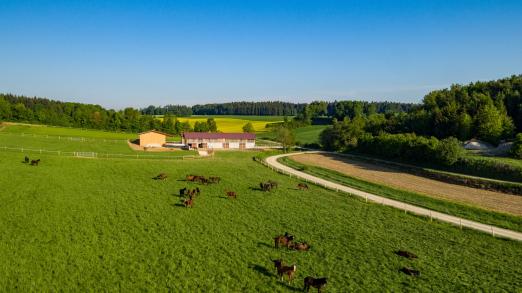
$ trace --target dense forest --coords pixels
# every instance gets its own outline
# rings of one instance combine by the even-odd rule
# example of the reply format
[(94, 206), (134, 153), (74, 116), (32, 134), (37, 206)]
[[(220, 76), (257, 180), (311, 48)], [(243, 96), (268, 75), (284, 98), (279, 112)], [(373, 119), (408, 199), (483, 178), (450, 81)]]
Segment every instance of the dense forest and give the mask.
[(198, 115), (244, 115), (267, 116), (294, 116), (303, 110), (306, 105), (302, 103), (300, 104), (276, 101), (269, 101), (267, 102), (235, 102), (215, 104), (193, 105), (192, 110), (193, 114)]
[[(405, 112), (376, 113), (367, 110), (368, 106), (360, 102), (358, 106), (349, 107), (344, 115), (334, 114), (333, 125), (325, 130), (321, 135), (321, 145), (326, 149), (338, 151), (348, 151), (353, 150), (369, 154), (412, 161), (421, 161), (450, 166), (463, 161), (457, 142), (475, 138), (497, 145), (503, 140), (513, 140), (516, 134), (522, 132), (522, 75), (492, 81), (472, 83), (468, 85), (454, 85), (447, 89), (433, 91), (426, 95), (421, 105), (413, 105)], [(301, 119), (323, 114), (324, 105), (319, 107), (312, 103), (296, 118)], [(514, 157), (520, 157), (518, 148), (520, 139), (520, 134), (515, 141), (512, 153)], [(348, 102), (351, 106), (355, 102)]]

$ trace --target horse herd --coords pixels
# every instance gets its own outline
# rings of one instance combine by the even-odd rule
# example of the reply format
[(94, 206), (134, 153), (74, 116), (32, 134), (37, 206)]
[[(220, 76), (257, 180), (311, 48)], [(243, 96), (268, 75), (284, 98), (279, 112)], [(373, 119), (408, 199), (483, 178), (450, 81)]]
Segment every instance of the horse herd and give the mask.
[[(300, 251), (307, 251), (310, 249), (310, 245), (305, 242), (298, 242), (294, 243), (294, 239), (295, 237), (287, 232), (283, 235), (279, 235), (274, 238), (274, 242), (275, 248), (280, 248), (278, 247), (283, 246), (288, 249), (292, 249)], [(294, 264), (290, 266), (284, 265), (283, 259), (278, 259), (273, 260), (278, 276), (283, 280), (286, 275), (289, 283), (292, 281), (297, 270), (297, 266), (298, 265)], [(321, 289), (326, 286), (327, 282), (327, 277), (315, 278), (311, 276), (307, 276), (304, 280), (304, 289), (307, 293), (311, 287), (317, 288), (320, 293)]]

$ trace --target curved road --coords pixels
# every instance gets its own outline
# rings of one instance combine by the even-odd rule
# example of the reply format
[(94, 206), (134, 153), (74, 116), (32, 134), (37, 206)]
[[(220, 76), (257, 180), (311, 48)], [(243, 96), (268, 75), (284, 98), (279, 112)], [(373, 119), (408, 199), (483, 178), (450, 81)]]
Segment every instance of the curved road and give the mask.
[(289, 156), (307, 153), (322, 153), (319, 151), (312, 151), (310, 152), (302, 152), (277, 155), (266, 158), (265, 163), (280, 172), (306, 180), (327, 188), (345, 192), (351, 194), (364, 198), (368, 201), (372, 201), (381, 204), (389, 206), (419, 215), (428, 217), (445, 222), (491, 234), (495, 236), (507, 238), (515, 240), (522, 241), (522, 233), (485, 224), (446, 214), (395, 200), (369, 193), (339, 184), (299, 171), (282, 164), (277, 161), (279, 158)]

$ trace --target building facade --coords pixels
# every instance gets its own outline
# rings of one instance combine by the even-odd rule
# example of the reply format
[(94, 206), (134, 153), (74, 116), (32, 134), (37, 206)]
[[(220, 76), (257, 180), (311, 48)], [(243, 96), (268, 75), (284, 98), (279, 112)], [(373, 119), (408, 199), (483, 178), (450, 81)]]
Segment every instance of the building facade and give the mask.
[(188, 147), (192, 149), (250, 149), (255, 148), (255, 140), (256, 136), (252, 133), (217, 133), (195, 132), (185, 132), (182, 136), (182, 143)]
[(162, 147), (166, 142), (166, 138), (168, 134), (154, 130), (153, 130), (145, 132), (139, 133), (139, 145), (142, 147), (148, 147), (146, 148), (155, 147)]

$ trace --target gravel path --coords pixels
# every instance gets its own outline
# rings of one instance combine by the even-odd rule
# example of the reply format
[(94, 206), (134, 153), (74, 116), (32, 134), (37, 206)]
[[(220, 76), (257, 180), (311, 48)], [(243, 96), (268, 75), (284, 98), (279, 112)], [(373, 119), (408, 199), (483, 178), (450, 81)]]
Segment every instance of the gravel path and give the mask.
[(491, 234), (495, 236), (507, 238), (515, 240), (522, 241), (522, 233), (489, 225), (442, 213), (413, 205), (390, 199), (352, 188), (323, 179), (294, 169), (280, 163), (277, 160), (282, 157), (308, 153), (322, 153), (320, 152), (302, 152), (300, 153), (292, 153), (273, 156), (266, 158), (266, 163), (270, 166), (282, 172), (314, 183), (328, 188), (345, 192), (364, 198), (368, 201), (372, 201), (381, 204), (389, 206), (419, 215), (428, 217), (445, 222)]

